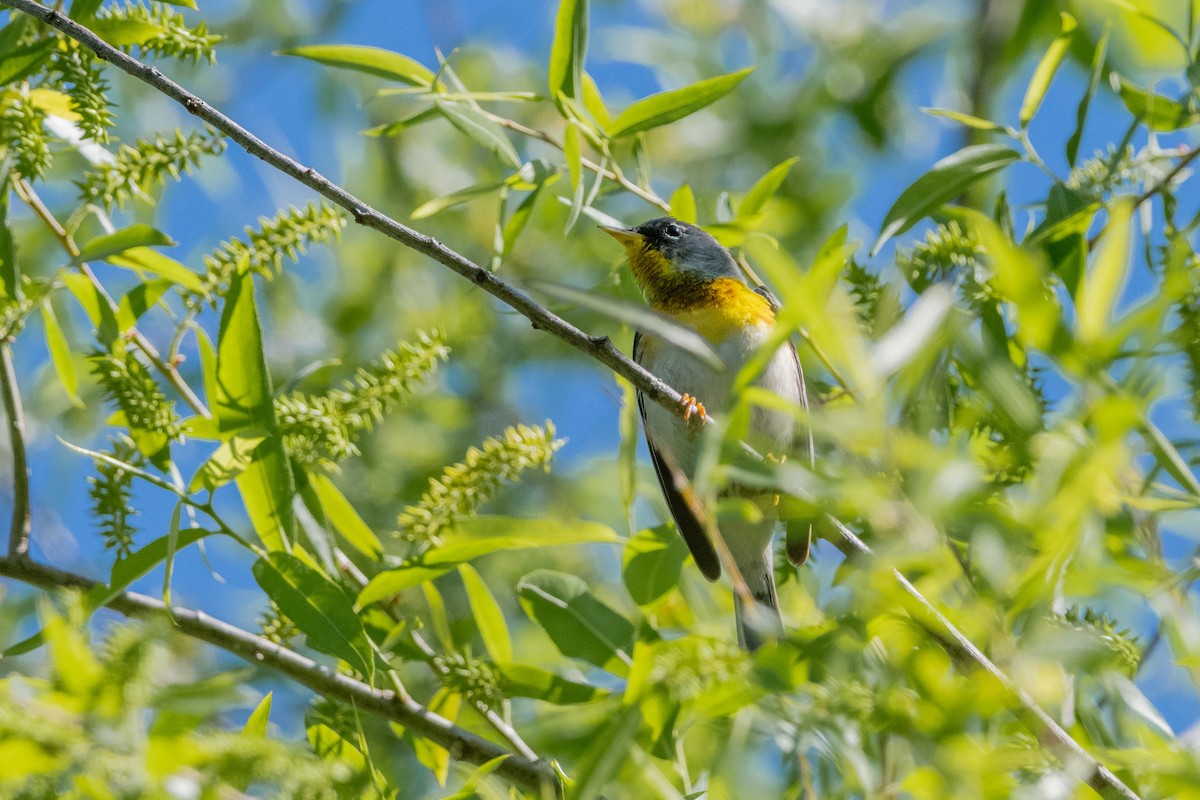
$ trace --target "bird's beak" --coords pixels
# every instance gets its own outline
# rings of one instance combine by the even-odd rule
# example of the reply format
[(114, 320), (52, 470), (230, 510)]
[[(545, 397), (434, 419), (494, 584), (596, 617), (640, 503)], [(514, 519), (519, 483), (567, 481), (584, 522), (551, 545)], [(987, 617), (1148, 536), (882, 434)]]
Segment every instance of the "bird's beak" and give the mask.
[(624, 228), (608, 226), (597, 226), (602, 230), (620, 242), (627, 247), (635, 245), (640, 245), (643, 241), (644, 237), (635, 230)]

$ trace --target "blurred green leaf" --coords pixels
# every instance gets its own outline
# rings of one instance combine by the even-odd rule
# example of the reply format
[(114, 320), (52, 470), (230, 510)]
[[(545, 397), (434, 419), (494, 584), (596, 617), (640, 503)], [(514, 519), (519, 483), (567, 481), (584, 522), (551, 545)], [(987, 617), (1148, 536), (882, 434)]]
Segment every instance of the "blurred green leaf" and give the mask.
[(108, 259), (112, 256), (123, 254), (132, 249), (153, 246), (173, 246), (178, 244), (165, 234), (150, 226), (142, 223), (137, 223), (112, 233), (95, 237), (82, 245), (79, 254), (74, 260), (77, 263)]
[(268, 692), (262, 699), (249, 716), (241, 732), (244, 737), (260, 739), (266, 738), (271, 710), (273, 692)]
[(1036, 114), (1057, 71), (1067, 53), (1077, 27), (1076, 19), (1066, 12), (1060, 12), (1061, 30), (1039, 62), (1027, 88), (1018, 117), (1022, 128), (1026, 127)]
[(362, 623), (354, 610), (351, 596), (323, 575), (294, 556), (279, 551), (255, 561), (252, 571), (258, 584), (288, 618), (304, 633), (308, 646), (323, 653), (342, 659), (369, 681), (373, 679), (374, 665), (371, 647)]
[(522, 162), (511, 142), (500, 126), (469, 105), (443, 101), (435, 98), (435, 106), (452, 125), (485, 149), (515, 167), (520, 167)]
[(588, 0), (560, 0), (556, 15), (553, 41), (549, 60), (548, 73), (549, 97), (556, 98), (560, 94), (573, 99), (580, 95), (588, 38)]
[(430, 87), (435, 77), (432, 71), (418, 62), (402, 54), (375, 47), (356, 45), (313, 45), (279, 50), (280, 55), (298, 56), (332, 67), (348, 69), (415, 86)]
[(452, 207), (466, 203), (478, 198), (497, 193), (505, 186), (506, 182), (490, 182), (464, 188), (443, 196), (429, 200), (417, 207), (410, 215), (413, 220), (425, 219)]
[(557, 299), (601, 314), (609, 318), (632, 326), (643, 333), (655, 336), (687, 352), (715, 370), (724, 371), (725, 365), (710, 344), (694, 329), (646, 306), (632, 303), (616, 297), (539, 280), (529, 282), (532, 288)]
[(563, 655), (583, 660), (622, 676), (628, 673), (634, 639), (634, 627), (627, 619), (594, 596), (584, 581), (576, 576), (549, 570), (536, 570), (518, 581), (517, 591), (526, 613), (543, 628)]
[(16, 298), (19, 288), (18, 269), (15, 254), (14, 244), (8, 221), (8, 212), (10, 192), (7, 186), (7, 170), (0, 173), (0, 195), (0, 298)]
[(607, 127), (608, 134), (613, 138), (628, 137), (681, 119), (712, 104), (732, 91), (755, 70), (751, 67), (732, 73), (703, 80), (685, 87), (658, 93), (634, 102), (616, 117)]
[(1076, 331), (1079, 341), (1086, 345), (1095, 343), (1109, 332), (1114, 308), (1127, 278), (1130, 264), (1131, 228), (1134, 201), (1123, 199), (1113, 204), (1109, 212), (1110, 217), (1093, 265), (1082, 279), (1077, 292), (1077, 316)]
[(1200, 122), (1200, 114), (1189, 110), (1182, 102), (1160, 95), (1140, 87), (1116, 73), (1111, 73), (1114, 86), (1129, 112), (1142, 121), (1153, 130), (1168, 132), (1190, 127)]
[(1004, 125), (972, 115), (948, 109), (934, 108), (927, 108), (920, 109), (925, 113), (931, 116), (948, 119), (970, 128), (987, 132), (994, 132), (1015, 135), (1016, 132)]
[(294, 538), (295, 522), (292, 501), (295, 491), (293, 476), (284, 450), (275, 414), (273, 393), (264, 355), (252, 275), (240, 269), (232, 280), (220, 321), (215, 374), (213, 412), (223, 438), (251, 429), (268, 437), (256, 449), (253, 460), (236, 479), (245, 506), (256, 531), (268, 550), (288, 550)]
[(737, 207), (737, 218), (741, 220), (753, 217), (762, 212), (767, 203), (778, 191), (794, 165), (799, 161), (799, 157), (791, 157), (772, 168), (753, 186)]
[(498, 662), (507, 662), (513, 659), (512, 645), (503, 612), (496, 600), (478, 572), (467, 563), (458, 565), (458, 571), (464, 585), (477, 629), (492, 660)]
[(154, 274), (197, 294), (203, 293), (206, 289), (202, 276), (175, 260), (147, 247), (135, 246), (110, 254), (103, 259), (110, 264), (137, 272)]
[(608, 692), (603, 689), (566, 679), (554, 673), (534, 665), (507, 662), (501, 662), (496, 665), (500, 675), (499, 688), (506, 697), (525, 697), (540, 700), (558, 705), (570, 705), (594, 702), (607, 696)]
[(162, 595), (163, 602), (169, 616), (171, 612), (171, 588), (175, 556), (178, 550), (178, 546), (181, 530), (181, 516), (184, 502), (180, 498), (175, 504), (170, 518), (168, 534), (166, 538), (166, 554), (164, 560), (164, 569)]
[(881, 247), (892, 237), (906, 231), (919, 221), (962, 193), (977, 181), (1021, 159), (1020, 154), (1008, 147), (995, 144), (981, 144), (969, 146), (937, 162), (930, 171), (919, 178), (904, 191), (888, 211), (883, 222), (880, 235), (872, 248), (872, 254), (878, 253)]
[(316, 494), (322, 511), (337, 532), (354, 548), (373, 560), (378, 560), (383, 550), (383, 545), (372, 529), (366, 524), (343, 494), (329, 478), (317, 472), (307, 474), (307, 481)]
[(684, 222), (691, 224), (696, 224), (698, 219), (696, 201), (692, 190), (689, 184), (684, 183), (673, 193), (669, 201), (672, 216)]
[(1105, 25), (1104, 31), (1094, 50), (1091, 72), (1088, 85), (1080, 101), (1077, 111), (1075, 128), (1068, 140), (1066, 147), (1066, 155), (1069, 167), (1074, 168), (1092, 99), (1103, 75), (1108, 47), (1112, 31), (1111, 21)]
[(663, 525), (642, 530), (626, 542), (622, 560), (622, 577), (632, 599), (639, 605), (646, 605), (660, 598), (678, 584), (682, 566), (688, 555), (687, 546), (671, 525)]
[(121, 330), (126, 331), (135, 326), (138, 320), (151, 308), (158, 302), (161, 297), (175, 285), (172, 281), (164, 279), (156, 279), (140, 283), (124, 295), (119, 302), (116, 318)]
[(585, 187), (582, 159), (582, 149), (581, 138), (578, 128), (574, 123), (569, 121), (566, 127), (563, 140), (563, 147), (564, 157), (567, 163), (572, 189), (571, 207), (567, 222), (563, 234), (569, 233), (577, 220), (584, 205), (585, 193)]
[(53, 366), (61, 384), (72, 404), (78, 408), (83, 408), (84, 404), (78, 395), (78, 376), (75, 366), (74, 356), (65, 335), (49, 302), (44, 302), (41, 307), (44, 335)]

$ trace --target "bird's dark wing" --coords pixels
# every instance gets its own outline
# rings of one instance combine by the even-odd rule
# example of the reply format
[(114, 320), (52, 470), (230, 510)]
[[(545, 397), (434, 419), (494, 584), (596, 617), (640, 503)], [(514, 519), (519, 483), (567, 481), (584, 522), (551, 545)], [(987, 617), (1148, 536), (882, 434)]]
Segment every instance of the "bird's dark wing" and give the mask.
[[(701, 573), (710, 581), (716, 581), (721, 573), (719, 557), (709, 536), (706, 527), (697, 510), (688, 502), (683, 493), (686, 489), (686, 478), (679, 474), (676, 466), (667, 462), (663, 455), (658, 452), (647, 432), (646, 439), (653, 464), (670, 512), (678, 530), (689, 549)], [(640, 333), (635, 333), (632, 358), (640, 364), (642, 355), (642, 338)], [(640, 390), (637, 394), (638, 406), (644, 432), (646, 429), (645, 398)]]
[[(810, 522), (797, 520), (787, 522), (786, 551), (789, 561), (795, 565), (799, 566), (806, 562), (811, 548), (812, 526)], [(798, 384), (797, 393), (801, 407), (807, 412), (809, 408), (805, 379), (794, 343), (790, 339), (785, 345), (795, 365)], [(815, 448), (811, 426), (805, 425), (803, 450), (806, 454), (809, 467), (815, 467)], [(755, 287), (755, 291), (767, 300), (773, 313), (777, 314), (781, 306), (779, 301), (767, 287), (759, 285)]]

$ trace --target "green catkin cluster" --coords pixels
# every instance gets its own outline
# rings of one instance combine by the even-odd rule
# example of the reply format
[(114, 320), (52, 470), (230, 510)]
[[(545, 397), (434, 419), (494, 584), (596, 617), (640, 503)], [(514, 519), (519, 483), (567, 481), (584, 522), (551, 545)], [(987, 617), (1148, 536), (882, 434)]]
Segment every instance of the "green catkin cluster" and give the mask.
[(489, 707), (499, 704), (503, 699), (499, 683), (499, 674), (494, 666), (468, 652), (455, 651), (444, 655), (440, 655), (435, 658), (435, 665), (440, 673), (443, 685), (473, 702), (479, 702)]
[(269, 277), (280, 271), (285, 257), (293, 261), (311, 244), (328, 244), (337, 240), (346, 224), (345, 213), (328, 203), (317, 205), (310, 203), (303, 209), (291, 207), (271, 219), (259, 218), (259, 229), (245, 228), (246, 242), (235, 238), (223, 243), (216, 251), (203, 259), (206, 266), (204, 298), (222, 297), (228, 290), (231, 280), (240, 268), (249, 269)]
[(117, 355), (107, 352), (94, 352), (89, 358), (92, 364), (92, 370), (108, 399), (116, 404), (124, 414), (130, 429), (163, 434), (169, 439), (178, 438), (182, 432), (181, 422), (174, 409), (174, 404), (168, 400), (148, 369), (131, 350)]
[(1105, 614), (1090, 608), (1071, 607), (1063, 614), (1052, 618), (1053, 623), (1066, 630), (1084, 633), (1097, 641), (1110, 651), (1116, 667), (1131, 677), (1135, 674), (1141, 659), (1141, 649), (1138, 645), (1137, 639), (1128, 629), (1118, 630), (1115, 622)]
[(359, 454), (355, 439), (397, 406), (446, 359), (449, 352), (440, 331), (420, 332), (415, 342), (400, 342), (396, 349), (384, 353), (368, 367), (360, 368), (354, 378), (345, 382), (342, 387), (320, 395), (308, 395), (297, 392), (275, 398), (275, 409), (286, 447), (293, 458), (307, 468), (335, 466), (341, 460)]
[(431, 479), (429, 489), (417, 504), (408, 506), (398, 519), (402, 536), (408, 541), (423, 545), (437, 545), (441, 540), (441, 536), (457, 518), (475, 513), (479, 506), (493, 498), (503, 482), (517, 482), (523, 471), (536, 468), (547, 469), (554, 454), (566, 441), (554, 438), (555, 428), (548, 419), (543, 427), (521, 425), (506, 429), (502, 436), (489, 438), (478, 448), (471, 448), (462, 462), (447, 467), (440, 478)]
[[(137, 530), (129, 519), (139, 513), (130, 504), (134, 473), (108, 462), (96, 460), (96, 475), (88, 477), (92, 513), (98, 524), (106, 548), (115, 552), (119, 560), (127, 557), (132, 551), (134, 543), (133, 538)], [(145, 460), (133, 442), (127, 437), (111, 438), (109, 454), (117, 461), (139, 467)]]
[(907, 250), (897, 252), (896, 261), (897, 268), (916, 293), (920, 293), (935, 283), (961, 278), (973, 282), (983, 251), (975, 235), (953, 220), (937, 226), (926, 233), (925, 239)]
[(221, 154), (225, 148), (223, 136), (210, 129), (185, 134), (178, 130), (171, 136), (156, 136), (152, 142), (139, 139), (135, 145), (121, 145), (113, 162), (85, 173), (82, 179), (76, 182), (83, 202), (101, 205), (109, 212), (114, 206), (123, 208), (131, 198), (151, 199), (151, 192), (169, 179), (176, 180), (199, 164), (203, 157)]
[(199, 22), (194, 28), (188, 26), (182, 14), (164, 2), (151, 2), (148, 6), (139, 1), (102, 9), (93, 26), (102, 32), (107, 27), (120, 27), (131, 28), (137, 25), (142, 26), (148, 33), (140, 38), (136, 45), (142, 55), (161, 55), (195, 63), (204, 60), (211, 64), (216, 62), (215, 46), (222, 37), (208, 33), (206, 22)]
[(270, 600), (267, 609), (259, 619), (259, 624), (263, 637), (274, 643), (286, 647), (290, 647), (295, 638), (299, 635), (299, 630), (294, 623), (284, 614), (274, 600)]
[(109, 129), (114, 125), (114, 117), (107, 95), (109, 87), (103, 75), (100, 61), (87, 49), (72, 40), (64, 40), (53, 53), (49, 68), (52, 82), (63, 89), (70, 98), (72, 110), (79, 114), (78, 126), (86, 138), (99, 143), (107, 143), (109, 139)]
[(43, 126), (46, 114), (34, 104), (26, 92), (10, 92), (6, 98), (0, 101), (0, 149), (11, 159), (16, 171), (22, 176), (30, 180), (39, 180), (49, 167), (52, 157), (47, 135)]

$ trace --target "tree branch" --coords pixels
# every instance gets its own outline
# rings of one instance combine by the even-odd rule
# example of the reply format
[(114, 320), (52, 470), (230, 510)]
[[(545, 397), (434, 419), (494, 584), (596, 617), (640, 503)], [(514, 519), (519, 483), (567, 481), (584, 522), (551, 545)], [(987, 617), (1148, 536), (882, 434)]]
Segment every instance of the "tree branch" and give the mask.
[(628, 380), (651, 400), (682, 417), (684, 410), (680, 393), (621, 353), (606, 336), (593, 337), (556, 315), (510, 284), (440, 242), (385, 215), (311, 168), (281, 153), (197, 96), (163, 75), (159, 70), (136, 59), (110, 45), (90, 30), (58, 11), (33, 0), (0, 0), (2, 4), (31, 15), (85, 46), (99, 57), (179, 103), (190, 113), (225, 134), (248, 153), (303, 184), (350, 212), (356, 222), (431, 258), (472, 282), (526, 317), (535, 329), (546, 331), (593, 358)]
[[(1015, 706), (1012, 710), (1015, 715), (1041, 743), (1045, 743), (1064, 764), (1066, 771), (1076, 776), (1106, 800), (1141, 800), (1114, 773), (1092, 756), (1064, 729), (944, 615), (896, 568), (892, 568), (893, 577), (915, 602), (916, 608), (908, 612), (950, 655), (959, 666), (978, 667), (989, 673), (1012, 699)], [(830, 541), (849, 557), (856, 555), (874, 556), (872, 549), (848, 527), (832, 517), (827, 517), (840, 534), (840, 539)]]
[[(172, 363), (164, 360), (156, 348), (135, 326), (128, 332), (132, 341), (164, 376), (196, 414), (209, 419), (211, 414)], [(18, 195), (43, 222), (73, 261), (78, 258), (80, 251), (76, 242), (44, 203), (28, 181), (22, 177), (15, 185)], [(119, 306), (86, 263), (78, 263), (79, 269), (115, 314)]]
[[(186, 635), (208, 642), (257, 666), (265, 666), (288, 677), (322, 695), (395, 722), (448, 750), (454, 759), (481, 765), (500, 756), (507, 756), (496, 769), (497, 775), (532, 790), (536, 797), (561, 797), (561, 789), (556, 772), (548, 763), (511, 753), (495, 744), (446, 720), (410, 698), (393, 691), (378, 689), (333, 670), (287, 648), (197, 611), (172, 606), (170, 616), (176, 628)], [(97, 584), (91, 579), (22, 558), (0, 558), (0, 575), (44, 588), (73, 588), (86, 591)], [(167, 607), (158, 599), (132, 592), (123, 592), (106, 605), (125, 616), (140, 618), (168, 616)]]
[(10, 343), (0, 343), (0, 391), (3, 395), (12, 458), (13, 486), (13, 506), (8, 548), (9, 559), (24, 559), (28, 557), (31, 520), (29, 485), (29, 470), (26, 452), (23, 408), (17, 384)]

